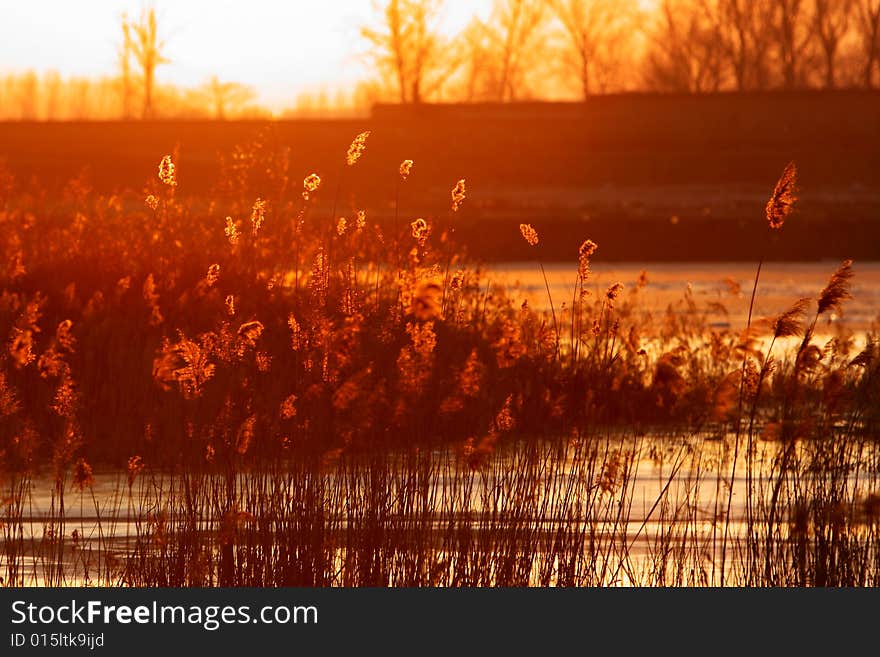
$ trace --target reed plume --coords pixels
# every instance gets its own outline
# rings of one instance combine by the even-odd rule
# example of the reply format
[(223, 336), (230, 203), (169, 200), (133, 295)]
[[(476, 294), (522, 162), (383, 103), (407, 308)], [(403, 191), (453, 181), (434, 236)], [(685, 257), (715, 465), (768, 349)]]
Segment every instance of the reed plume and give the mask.
[(160, 161), (158, 169), (158, 177), (162, 183), (172, 188), (177, 186), (177, 182), (175, 169), (175, 165), (173, 164), (171, 155), (165, 155)]
[[(786, 165), (765, 207), (765, 214), (770, 231), (780, 229), (792, 211), (796, 202), (797, 170), (796, 164), (792, 161)], [(738, 462), (742, 424), (743, 397), (745, 390), (748, 353), (743, 351), (742, 370), (733, 458), (730, 480), (735, 480)], [(765, 256), (762, 251), (759, 261), (750, 298), (746, 328), (746, 333), (750, 332), (756, 295)], [(722, 541), (721, 554), (721, 585), (724, 585), (726, 575), (725, 568), (729, 525), (725, 525)], [(732, 502), (733, 492), (732, 486), (728, 492), (726, 513), (729, 517)], [(747, 454), (751, 459), (752, 447), (751, 429), (749, 432)], [(751, 466), (747, 475), (751, 477)]]
[(362, 155), (366, 147), (366, 142), (372, 131), (364, 131), (356, 136), (350, 145), (347, 152), (346, 161), (347, 165), (351, 166), (355, 165)]
[(623, 290), (624, 288), (624, 284), (620, 282), (616, 282), (610, 286), (606, 291), (605, 296), (605, 300), (607, 305), (609, 309), (612, 308), (615, 302)]
[(417, 218), (410, 224), (412, 237), (419, 241), (420, 244), (424, 242), (428, 235), (429, 229), (427, 222), (422, 218)]
[(539, 242), (539, 238), (537, 233), (535, 229), (529, 224), (520, 224), (519, 228), (522, 235), (526, 242), (531, 246), (536, 246)]
[(839, 314), (843, 302), (848, 299), (852, 299), (851, 288), (851, 280), (854, 275), (852, 271), (852, 260), (846, 259), (831, 277), (828, 283), (818, 297), (818, 314), (821, 315), (830, 310), (836, 310)]
[(590, 260), (597, 250), (599, 246), (593, 241), (588, 239), (582, 243), (579, 249), (578, 266), (578, 276), (581, 283), (586, 283), (590, 273)]
[(219, 279), (220, 275), (220, 265), (215, 263), (210, 266), (207, 273), (206, 277), (206, 281), (209, 286), (214, 286)]
[(315, 192), (320, 188), (322, 180), (318, 174), (312, 173), (303, 180), (303, 186), (304, 190), (302, 194), (304, 200), (309, 200), (311, 194)]
[(89, 463), (83, 458), (79, 458), (74, 466), (73, 477), (74, 485), (81, 491), (94, 485), (94, 477), (93, 470)]
[(803, 321), (805, 317), (807, 309), (811, 300), (808, 298), (801, 298), (788, 309), (774, 319), (771, 324), (773, 340), (799, 336), (803, 330)]
[(765, 207), (765, 212), (770, 229), (780, 229), (784, 222), (789, 216), (793, 210), (797, 200), (796, 194), (797, 190), (797, 168), (793, 160), (785, 168), (776, 185), (772, 194)]
[(252, 226), (252, 233), (255, 238), (260, 230), (265, 219), (265, 217), (267, 202), (261, 198), (257, 198), (252, 207), (250, 219)]
[(453, 188), (451, 192), (452, 205), (451, 207), (453, 212), (457, 212), (460, 208), (466, 198), (466, 186), (465, 179), (460, 179)]
[(230, 244), (234, 246), (238, 243), (239, 237), (238, 229), (232, 217), (226, 216), (225, 223), (224, 233)]

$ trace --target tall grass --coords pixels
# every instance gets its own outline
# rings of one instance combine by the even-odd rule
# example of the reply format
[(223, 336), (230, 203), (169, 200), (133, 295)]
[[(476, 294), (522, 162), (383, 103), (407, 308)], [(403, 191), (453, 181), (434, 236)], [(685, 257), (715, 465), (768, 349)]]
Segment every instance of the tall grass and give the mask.
[[(144, 193), (100, 197), (80, 177), (56, 200), (5, 187), (0, 202), (0, 336), (0, 463), (3, 582), (16, 585), (236, 586), (771, 585), (876, 585), (878, 581), (878, 427), (880, 351), (872, 334), (862, 345), (839, 328), (824, 345), (817, 343), (817, 322), (840, 309), (850, 293), (851, 262), (833, 274), (807, 323), (807, 301), (765, 322), (752, 322), (760, 265), (744, 333), (710, 326), (710, 311), (689, 292), (662, 317), (650, 316), (639, 300), (650, 291), (646, 275), (632, 289), (591, 290), (590, 264), (599, 247), (588, 239), (580, 247), (571, 305), (537, 311), (488, 283), (453, 240), (455, 223), (467, 220), (464, 179), (454, 185), (447, 219), (401, 218), (400, 187), (414, 167), (408, 159), (387, 179), (394, 215), (386, 219), (355, 203), (343, 211), (344, 179), (290, 171), (285, 152), (264, 136), (226, 160), (213, 199), (188, 198), (175, 156), (164, 157)], [(768, 203), (768, 213), (790, 211), (788, 169)], [(339, 161), (342, 173), (370, 154), (363, 132)], [(523, 224), (523, 238), (537, 246), (537, 230)]]

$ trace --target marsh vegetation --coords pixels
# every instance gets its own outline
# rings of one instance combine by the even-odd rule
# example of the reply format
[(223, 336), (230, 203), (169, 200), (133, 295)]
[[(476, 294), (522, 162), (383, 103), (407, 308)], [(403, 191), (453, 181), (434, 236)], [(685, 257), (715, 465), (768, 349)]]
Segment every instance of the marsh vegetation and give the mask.
[[(546, 304), (521, 302), (503, 286), (493, 286), (456, 239), (456, 226), (469, 221), (467, 181), (448, 180), (448, 212), (431, 217), (411, 217), (403, 191), (420, 164), (406, 159), (373, 186), (385, 188), (390, 210), (381, 222), (347, 193), (371, 134), (357, 135), (331, 175), (290, 170), (286, 152), (256, 142), (229, 153), (212, 197), (189, 197), (175, 154), (164, 156), (142, 194), (95, 194), (84, 177), (71, 180), (60, 199), (22, 191), (10, 175), (0, 176), (0, 438), (2, 577), (12, 585), (230, 586), (765, 585), (877, 585), (880, 571), (880, 449), (880, 349), (871, 328), (856, 333), (829, 321), (845, 311), (856, 268), (849, 260), (828, 270), (828, 283), (769, 319), (753, 314), (766, 244), (755, 243), (756, 274), (746, 285), (729, 280), (730, 294), (750, 298), (744, 325), (716, 323), (724, 298), (706, 302), (687, 290), (661, 314), (639, 301), (651, 293), (649, 273), (634, 285), (595, 286), (592, 269), (603, 247), (582, 235), (572, 247), (572, 278), (563, 299), (553, 293), (541, 255), (540, 224), (520, 226), (546, 291)], [(797, 198), (797, 170), (787, 166), (757, 221), (783, 236)]]

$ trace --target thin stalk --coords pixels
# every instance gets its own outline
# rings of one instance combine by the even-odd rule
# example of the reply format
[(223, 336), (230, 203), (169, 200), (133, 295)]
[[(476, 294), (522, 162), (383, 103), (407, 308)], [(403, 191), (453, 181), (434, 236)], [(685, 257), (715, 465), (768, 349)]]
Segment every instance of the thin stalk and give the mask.
[[(736, 422), (736, 431), (733, 460), (730, 480), (728, 490), (728, 498), (726, 508), (724, 530), (722, 537), (720, 580), (720, 585), (724, 587), (726, 553), (730, 524), (730, 514), (739, 452), (745, 376), (748, 355), (745, 351), (743, 355)], [(746, 338), (750, 329), (758, 284), (764, 260), (763, 254), (759, 260), (750, 300), (746, 329)]]
[(548, 280), (542, 262), (538, 261), (539, 266), (542, 274), (548, 296), (548, 299), (550, 304), (552, 317), (554, 325), (555, 337), (555, 356), (558, 361), (559, 354), (559, 333), (556, 315)]

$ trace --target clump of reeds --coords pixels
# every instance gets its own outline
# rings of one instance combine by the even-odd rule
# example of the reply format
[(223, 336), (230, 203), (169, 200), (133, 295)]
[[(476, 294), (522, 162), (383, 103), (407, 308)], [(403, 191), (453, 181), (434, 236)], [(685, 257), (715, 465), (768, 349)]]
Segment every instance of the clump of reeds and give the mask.
[[(349, 169), (367, 156), (368, 131), (355, 136), (329, 185), (316, 173), (293, 177), (284, 152), (262, 137), (228, 157), (212, 203), (189, 198), (172, 156), (166, 156), (136, 204), (95, 196), (78, 180), (74, 216), (60, 219), (31, 205), (39, 202), (25, 193), (0, 214), (0, 524), (4, 536), (0, 565), (6, 583), (60, 585), (77, 582), (130, 586), (535, 585), (878, 584), (877, 496), (880, 354), (873, 338), (857, 354), (845, 335), (815, 345), (817, 321), (840, 311), (851, 292), (852, 265), (846, 261), (814, 302), (798, 301), (757, 332), (752, 319), (763, 257), (756, 275), (744, 334), (708, 325), (711, 311), (690, 290), (660, 318), (639, 308), (649, 279), (591, 290), (596, 243), (585, 239), (577, 253), (571, 307), (557, 305), (539, 257), (551, 312), (538, 311), (485, 280), (452, 240), (469, 192), (462, 178), (449, 191), (447, 217), (409, 216), (399, 191), (415, 170), (410, 159), (387, 173), (393, 216), (357, 206), (338, 212)], [(781, 228), (795, 205), (796, 169), (788, 165), (765, 208), (769, 229)], [(524, 222), (519, 230), (531, 249), (540, 250), (539, 232)], [(741, 433), (746, 436), (745, 492), (739, 476)], [(800, 337), (800, 346), (782, 353), (778, 344)], [(28, 516), (35, 504), (47, 507), (38, 523)], [(644, 489), (646, 468), (661, 485)], [(733, 422), (734, 448), (729, 452), (725, 438)], [(748, 499), (740, 510), (732, 502), (742, 491)]]

